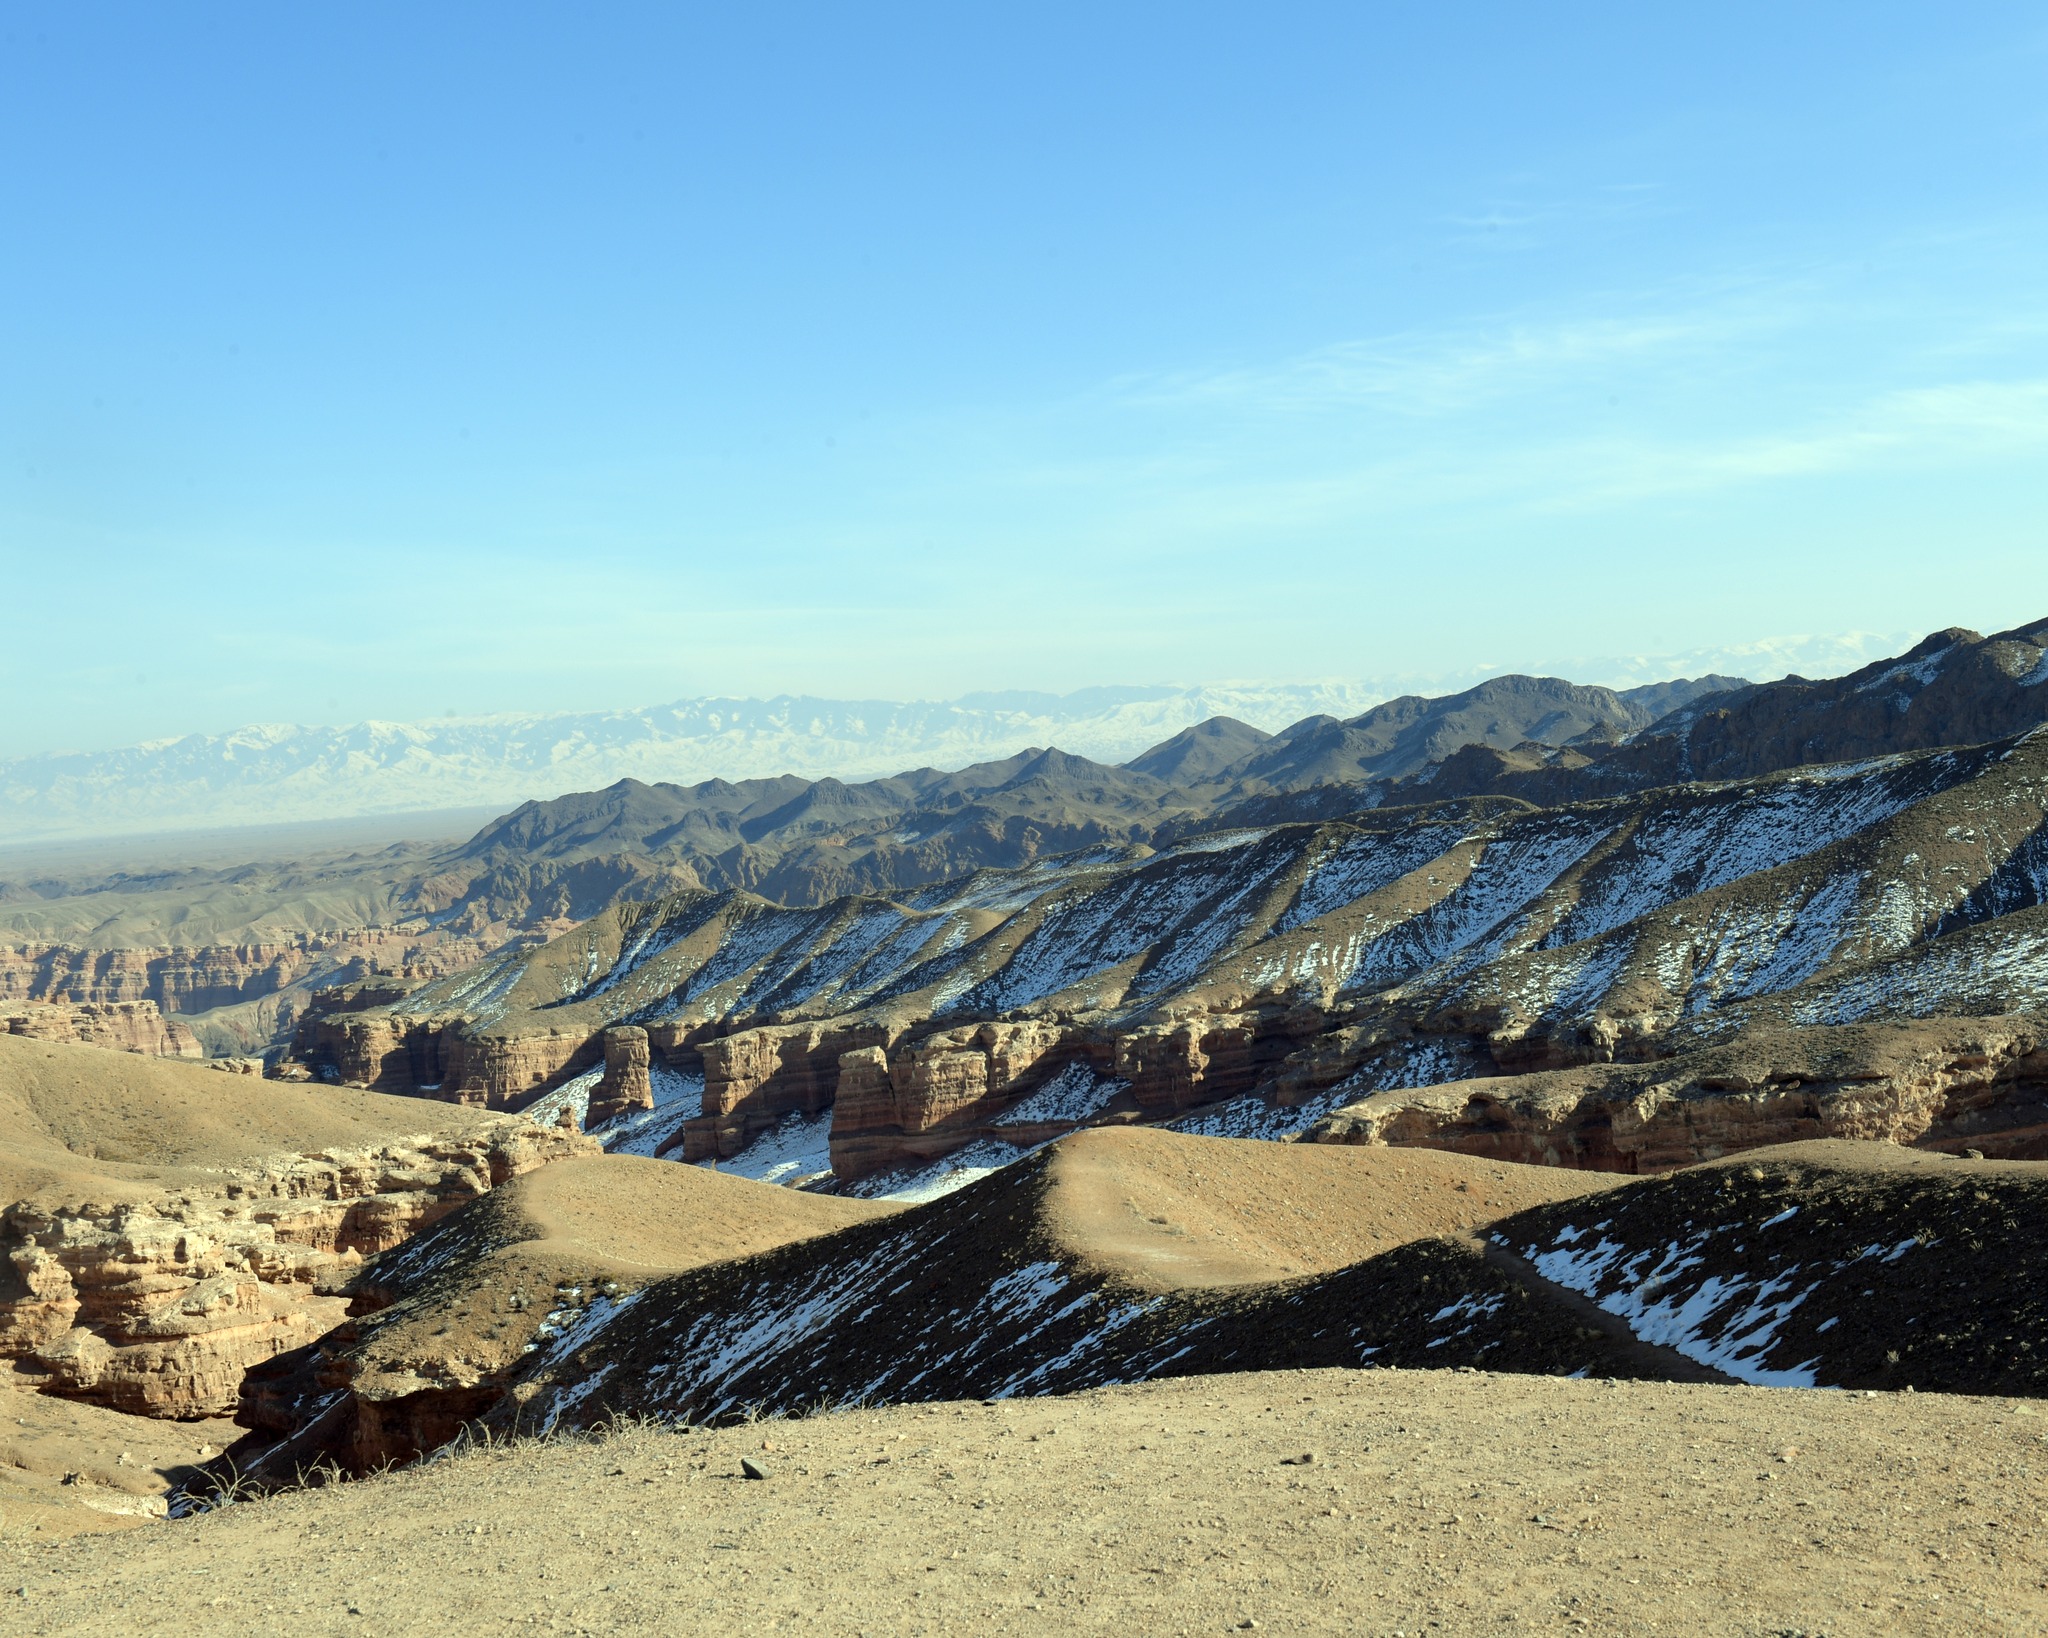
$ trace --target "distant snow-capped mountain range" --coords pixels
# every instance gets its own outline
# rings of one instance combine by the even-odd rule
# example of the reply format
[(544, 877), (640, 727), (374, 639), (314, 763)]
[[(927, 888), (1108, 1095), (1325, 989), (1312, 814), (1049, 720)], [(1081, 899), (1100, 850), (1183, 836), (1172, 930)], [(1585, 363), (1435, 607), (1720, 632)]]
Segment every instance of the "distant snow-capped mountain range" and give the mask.
[(869, 779), (924, 765), (955, 767), (1047, 744), (1100, 761), (1123, 761), (1197, 721), (1223, 714), (1272, 731), (1311, 715), (1355, 716), (1388, 696), (1372, 684), (1339, 682), (1313, 685), (1096, 688), (1069, 694), (979, 693), (944, 702), (851, 701), (804, 697), (694, 699), (633, 711), (495, 716), (414, 723), (366, 722), (345, 727), (255, 724), (223, 734), (183, 736), (111, 751), (52, 753), (0, 762), (0, 841), (321, 819), (522, 802), (603, 787), (623, 778), (681, 783), (778, 775)]
[[(192, 734), (108, 751), (56, 752), (0, 760), (0, 844), (517, 804), (606, 786), (622, 778), (679, 783), (771, 776), (874, 778), (921, 766), (956, 768), (1050, 745), (1096, 761), (1121, 762), (1209, 716), (1229, 716), (1272, 733), (1317, 713), (1348, 719), (1399, 693), (1447, 693), (1498, 672), (1490, 666), (1455, 676), (1276, 684), (1089, 688), (1074, 693), (980, 692), (934, 703), (779, 696), (770, 699), (700, 698), (626, 711), (495, 715), (410, 722), (367, 721), (342, 727), (258, 723), (218, 734)], [(1768, 679), (1794, 669), (1811, 676), (1836, 675), (1900, 646), (1902, 633), (1856, 633), (1776, 639), (1686, 653), (1581, 658), (1541, 669), (1620, 689), (1717, 671)]]

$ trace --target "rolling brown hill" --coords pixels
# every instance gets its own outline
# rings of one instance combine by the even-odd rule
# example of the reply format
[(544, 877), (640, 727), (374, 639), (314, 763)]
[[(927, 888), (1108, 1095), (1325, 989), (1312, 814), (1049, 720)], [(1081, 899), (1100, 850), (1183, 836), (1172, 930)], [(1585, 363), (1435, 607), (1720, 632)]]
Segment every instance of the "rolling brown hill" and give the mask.
[[(597, 1425), (622, 1415), (695, 1425), (853, 1405), (1045, 1396), (1164, 1377), (1331, 1367), (1479, 1367), (1511, 1373), (2048, 1396), (2048, 1308), (2030, 1279), (2048, 1230), (2048, 1165), (1912, 1153), (1882, 1142), (1786, 1144), (1644, 1180), (1413, 1149), (1319, 1147), (1110, 1129), (1078, 1133), (935, 1202), (883, 1215), (748, 1182), (618, 1159), (555, 1167), (501, 1199), (485, 1198), (376, 1264), (356, 1288), (393, 1299), (380, 1315), (250, 1374), (237, 1419), (256, 1430), (231, 1455), (239, 1473), (276, 1483), (321, 1456), (360, 1472), (431, 1449), (474, 1421), (507, 1432)], [(716, 1227), (696, 1244), (672, 1242), (673, 1194)]]

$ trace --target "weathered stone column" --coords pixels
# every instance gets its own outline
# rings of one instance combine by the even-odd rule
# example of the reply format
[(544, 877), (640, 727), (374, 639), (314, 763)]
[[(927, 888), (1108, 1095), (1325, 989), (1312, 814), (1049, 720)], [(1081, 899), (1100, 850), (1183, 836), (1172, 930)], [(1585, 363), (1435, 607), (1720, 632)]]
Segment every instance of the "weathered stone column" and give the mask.
[(590, 1100), (585, 1130), (593, 1130), (621, 1116), (655, 1107), (650, 1078), (650, 1046), (645, 1029), (629, 1025), (609, 1027), (603, 1032), (605, 1071)]

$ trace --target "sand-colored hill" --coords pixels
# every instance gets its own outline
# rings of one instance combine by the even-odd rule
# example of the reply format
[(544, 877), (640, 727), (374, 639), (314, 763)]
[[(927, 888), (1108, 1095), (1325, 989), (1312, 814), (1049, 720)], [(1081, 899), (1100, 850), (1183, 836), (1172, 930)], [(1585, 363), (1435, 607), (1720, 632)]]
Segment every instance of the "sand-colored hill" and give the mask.
[(421, 1137), (456, 1139), (511, 1129), (510, 1123), (482, 1111), (337, 1087), (317, 1087), (214, 1072), (200, 1065), (0, 1034), (0, 1193), (10, 1202), (70, 1197), (81, 1190), (93, 1198), (137, 1198), (161, 1188), (205, 1184), (205, 1175), (328, 1150), (360, 1149)]
[(1514, 1368), (1643, 1375), (1627, 1334), (1610, 1335), (1487, 1263), (1475, 1233), (1537, 1203), (1570, 1201), (1617, 1186), (1615, 1177), (1435, 1155), (1424, 1158), (1195, 1137), (1165, 1131), (1093, 1131), (1075, 1134), (946, 1198), (821, 1239), (658, 1279), (619, 1304), (593, 1303), (560, 1340), (530, 1355), (491, 1418), (506, 1425), (567, 1416), (579, 1422), (616, 1411), (698, 1419), (823, 1402), (1046, 1394), (1157, 1375), (1307, 1364), (1476, 1363), (1494, 1351)]
[(1539, 1166), (1489, 1164), (1446, 1153), (1329, 1148), (1213, 1139), (1147, 1128), (1102, 1128), (1075, 1133), (1050, 1151), (1038, 1213), (1045, 1235), (1067, 1260), (1134, 1286), (1165, 1290), (1235, 1286), (1330, 1272), (1416, 1240), (1464, 1234), (1530, 1206), (1578, 1198), (1616, 1181), (1596, 1175)]
[(273, 1481), (326, 1454), (362, 1471), (431, 1450), (497, 1404), (524, 1358), (573, 1327), (590, 1303), (611, 1303), (656, 1278), (728, 1259), (749, 1257), (894, 1213), (890, 1205), (801, 1193), (676, 1164), (626, 1156), (598, 1155), (559, 1163), (508, 1182), (381, 1259), (350, 1285), (352, 1319), (311, 1346), (255, 1367), (244, 1381), (239, 1416), (255, 1432), (233, 1451), (238, 1469)]
[(564, 1334), (524, 1359), (488, 1416), (502, 1425), (628, 1412), (695, 1421), (837, 1401), (1040, 1395), (1163, 1376), (1308, 1366), (1476, 1366), (1516, 1372), (2048, 1395), (2048, 1309), (2029, 1273), (2048, 1255), (2048, 1165), (1913, 1155), (1881, 1142), (1803, 1145), (1641, 1180), (1404, 1150), (1348, 1151), (1360, 1164), (1326, 1168), (1316, 1147), (1101, 1130), (1076, 1135), (936, 1202), (820, 1239), (657, 1279), (624, 1300), (583, 1305)]
[[(946, 1402), (704, 1430), (629, 1429), (602, 1439), (483, 1449), (384, 1478), (242, 1504), (194, 1520), (48, 1544), (25, 1515), (0, 1520), (4, 1626), (22, 1634), (477, 1633), (506, 1629), (709, 1634), (787, 1628), (852, 1633), (1589, 1633), (1670, 1638), (2031, 1634), (2048, 1627), (2048, 1481), (2040, 1455), (2048, 1424), (2034, 1403), (1928, 1395), (1820, 1393), (1401, 1371), (1311, 1371), (1208, 1377), (996, 1405)], [(765, 1466), (766, 1481), (741, 1478), (742, 1459)]]
[[(221, 1417), (236, 1405), (245, 1369), (327, 1332), (346, 1312), (341, 1290), (367, 1259), (398, 1245), (417, 1229), (523, 1172), (597, 1147), (589, 1139), (512, 1118), (376, 1094), (288, 1085), (184, 1063), (0, 1035), (0, 1303), (0, 1361), (12, 1386), (140, 1417), (183, 1421)], [(112, 1442), (122, 1437), (115, 1423), (86, 1419)], [(158, 1433), (135, 1433), (140, 1448), (162, 1443)]]
[[(855, 1394), (882, 1399), (961, 1391), (1039, 1392), (1149, 1374), (1158, 1343), (1184, 1325), (1211, 1326), (1241, 1353), (1240, 1326), (1203, 1302), (1373, 1263), (1376, 1254), (1419, 1245), (1423, 1264), (1444, 1260), (1501, 1297), (1500, 1335), (1517, 1337), (1531, 1368), (1625, 1363), (1598, 1336), (1484, 1268), (1472, 1232), (1534, 1205), (1573, 1200), (1616, 1184), (1613, 1177), (1456, 1157), (1255, 1143), (1128, 1128), (1083, 1132), (949, 1200), (909, 1210), (764, 1186), (673, 1163), (615, 1157), (561, 1164), (497, 1190), (382, 1258), (356, 1281), (358, 1321), (249, 1373), (238, 1417), (256, 1432), (233, 1452), (238, 1470), (274, 1483), (324, 1454), (359, 1472), (436, 1447), (479, 1418), (509, 1427), (617, 1410), (693, 1416), (756, 1400), (782, 1408)], [(1458, 1315), (1431, 1330), (1431, 1274), (1404, 1265), (1386, 1275), (1373, 1333), (1413, 1330), (1412, 1346), (1466, 1325)], [(1269, 1359), (1294, 1361), (1299, 1326), (1270, 1338)]]

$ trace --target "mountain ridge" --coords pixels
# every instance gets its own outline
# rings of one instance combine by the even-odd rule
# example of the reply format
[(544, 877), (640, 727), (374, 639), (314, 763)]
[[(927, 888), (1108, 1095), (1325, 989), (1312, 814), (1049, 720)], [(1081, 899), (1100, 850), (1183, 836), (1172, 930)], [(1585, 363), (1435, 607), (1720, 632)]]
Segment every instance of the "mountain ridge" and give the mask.
[(639, 777), (653, 781), (781, 776), (877, 779), (921, 765), (961, 765), (1059, 739), (1071, 751), (1111, 760), (1134, 755), (1193, 721), (1220, 714), (1260, 718), (1277, 727), (1323, 709), (1355, 714), (1384, 696), (1369, 683), (1332, 684), (1089, 688), (1065, 696), (987, 692), (950, 701), (837, 700), (810, 696), (688, 699), (630, 711), (495, 715), (413, 723), (370, 721), (338, 727), (256, 723), (222, 733), (173, 736), (109, 751), (45, 753), (0, 761), (0, 839), (15, 841), (220, 825), (226, 811), (251, 824), (333, 818), (342, 806), (357, 814), (519, 803)]

